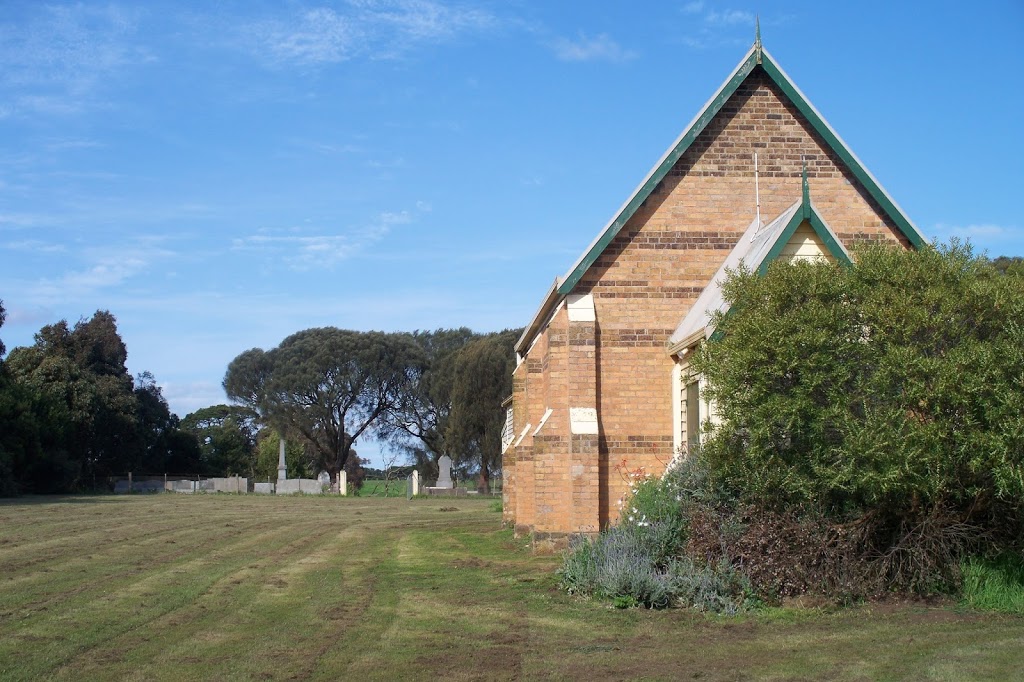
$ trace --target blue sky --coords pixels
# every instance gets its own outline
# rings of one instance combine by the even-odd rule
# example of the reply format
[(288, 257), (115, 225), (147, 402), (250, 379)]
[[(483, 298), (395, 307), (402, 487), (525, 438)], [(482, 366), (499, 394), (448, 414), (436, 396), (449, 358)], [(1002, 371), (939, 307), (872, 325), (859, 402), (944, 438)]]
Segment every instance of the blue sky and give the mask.
[(0, 293), (9, 317), (0, 334), (8, 348), (29, 344), (41, 325), (109, 309), (118, 318), (132, 373), (151, 370), (178, 415), (225, 400), (220, 385), (228, 361), (250, 347), (272, 348), (290, 333), (315, 326), (394, 330), (465, 326), (484, 331), (525, 325), (554, 277), (566, 270), (742, 57), (753, 40), (755, 11), (768, 50), (925, 234), (940, 240), (961, 235), (992, 255), (1024, 255), (1024, 132), (1024, 6), (1021, 2), (837, 3), (807, 2), (443, 2), (439, 0), (355, 0), (348, 2), (50, 3), (6, 1), (0, 4)]

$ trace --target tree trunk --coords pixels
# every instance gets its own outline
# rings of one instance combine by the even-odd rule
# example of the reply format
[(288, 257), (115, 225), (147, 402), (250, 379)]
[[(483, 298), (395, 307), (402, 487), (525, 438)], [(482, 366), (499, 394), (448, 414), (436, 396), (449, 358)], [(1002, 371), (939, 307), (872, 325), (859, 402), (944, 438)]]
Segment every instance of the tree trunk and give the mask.
[(490, 473), (487, 466), (485, 465), (481, 467), (478, 479), (478, 493), (483, 494), (490, 494)]

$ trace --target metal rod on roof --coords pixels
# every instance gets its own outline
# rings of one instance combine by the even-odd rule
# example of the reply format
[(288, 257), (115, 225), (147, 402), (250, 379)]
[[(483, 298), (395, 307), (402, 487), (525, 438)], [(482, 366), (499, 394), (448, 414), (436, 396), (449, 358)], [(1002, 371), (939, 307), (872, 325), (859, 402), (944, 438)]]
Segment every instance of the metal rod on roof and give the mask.
[(754, 153), (755, 187), (756, 217), (759, 230), (762, 224), (760, 211), (759, 190), (758, 156), (756, 152)]

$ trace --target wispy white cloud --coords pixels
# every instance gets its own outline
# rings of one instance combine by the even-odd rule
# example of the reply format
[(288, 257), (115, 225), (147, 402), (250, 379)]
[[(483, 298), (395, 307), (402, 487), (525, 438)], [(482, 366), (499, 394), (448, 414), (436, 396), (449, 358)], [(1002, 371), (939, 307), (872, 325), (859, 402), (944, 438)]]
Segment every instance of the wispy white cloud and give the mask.
[(589, 61), (604, 61), (617, 63), (628, 61), (636, 57), (636, 53), (624, 48), (606, 34), (599, 34), (595, 36), (587, 36), (581, 33), (575, 40), (560, 38), (551, 43), (557, 57), (564, 61), (584, 62)]
[(250, 27), (261, 47), (269, 49), (270, 55), (280, 61), (307, 63), (339, 62), (349, 58), (359, 43), (359, 31), (351, 21), (327, 8), (308, 10), (292, 21), (268, 21)]
[(62, 244), (47, 243), (40, 240), (28, 239), (18, 241), (8, 242), (3, 245), (3, 248), (14, 251), (34, 253), (62, 253), (67, 251), (67, 247)]
[(242, 26), (240, 30), (242, 40), (258, 55), (275, 64), (328, 65), (359, 57), (382, 59), (398, 58), (420, 45), (449, 41), (462, 34), (478, 32), (495, 25), (497, 21), (493, 15), (478, 9), (444, 4), (430, 0), (350, 0), (343, 8), (319, 7), (270, 18)]
[(346, 260), (383, 238), (396, 226), (411, 223), (414, 215), (407, 211), (395, 212), (383, 212), (367, 225), (346, 234), (308, 234), (305, 228), (275, 229), (263, 229), (256, 234), (233, 240), (232, 251), (263, 252), (278, 258), (291, 269), (299, 271), (318, 269), (329, 269)]
[(81, 149), (90, 149), (101, 148), (105, 146), (103, 143), (95, 140), (76, 138), (54, 138), (43, 143), (48, 152)]
[(30, 300), (41, 302), (59, 300), (70, 295), (83, 296), (120, 286), (129, 280), (148, 271), (156, 261), (166, 259), (177, 254), (161, 245), (160, 237), (146, 237), (132, 244), (97, 246), (85, 250), (81, 255), (85, 267), (68, 271), (59, 277), (42, 278), (30, 286), (27, 295)]
[(366, 165), (371, 168), (378, 169), (393, 169), (404, 168), (407, 164), (406, 160), (402, 157), (397, 157), (390, 160), (384, 160), (372, 159), (368, 161)]
[(227, 398), (221, 385), (212, 381), (171, 381), (167, 382), (159, 382), (162, 393), (174, 413), (183, 418), (187, 415), (200, 409), (212, 405), (226, 403)]
[(0, 95), (5, 102), (0, 109), (0, 118), (21, 115), (66, 116), (100, 104), (99, 93), (105, 84), (126, 67), (153, 60), (152, 53), (135, 37), (137, 16), (113, 5), (99, 6), (84, 4), (57, 6), (39, 4), (31, 11), (29, 20), (16, 23), (0, 23), (0, 61), (4, 66), (0, 73)]
[[(704, 49), (728, 45), (740, 44), (752, 41), (756, 17), (754, 13), (747, 10), (731, 8), (714, 9), (702, 0), (695, 0), (682, 6), (682, 13), (688, 17), (687, 31), (678, 39), (685, 45), (694, 49)], [(738, 28), (748, 33), (742, 39), (735, 33)]]
[(1015, 227), (1006, 226), (989, 223), (980, 223), (964, 225), (953, 225), (940, 223), (936, 225), (935, 230), (940, 238), (958, 237), (962, 239), (979, 240), (987, 240), (999, 237), (1003, 237), (1015, 233), (1019, 234), (1020, 230)]
[(705, 14), (704, 19), (707, 24), (718, 26), (741, 25), (747, 27), (752, 27), (755, 22), (755, 17), (753, 13), (748, 11), (742, 10), (729, 9), (721, 11), (709, 11)]
[(19, 326), (29, 327), (33, 330), (55, 321), (56, 315), (52, 309), (41, 305), (32, 305), (28, 306), (13, 304), (9, 301), (4, 301), (7, 309), (7, 317), (5, 323), (5, 328)]

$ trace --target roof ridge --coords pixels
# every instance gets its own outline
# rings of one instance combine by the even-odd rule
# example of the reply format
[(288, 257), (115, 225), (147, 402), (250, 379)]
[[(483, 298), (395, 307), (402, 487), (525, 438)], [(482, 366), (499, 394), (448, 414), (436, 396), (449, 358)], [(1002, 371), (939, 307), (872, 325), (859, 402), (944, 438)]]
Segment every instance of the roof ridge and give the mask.
[(782, 69), (758, 39), (704, 106), (648, 173), (643, 180), (563, 277), (557, 290), (559, 294), (569, 293), (676, 163), (719, 112), (726, 102), (755, 69), (760, 68), (778, 87), (822, 138), (826, 144), (842, 161), (896, 226), (899, 232), (915, 247), (928, 243), (926, 238), (889, 195)]

